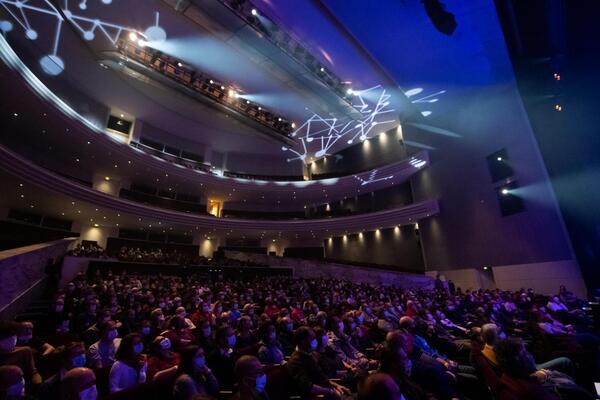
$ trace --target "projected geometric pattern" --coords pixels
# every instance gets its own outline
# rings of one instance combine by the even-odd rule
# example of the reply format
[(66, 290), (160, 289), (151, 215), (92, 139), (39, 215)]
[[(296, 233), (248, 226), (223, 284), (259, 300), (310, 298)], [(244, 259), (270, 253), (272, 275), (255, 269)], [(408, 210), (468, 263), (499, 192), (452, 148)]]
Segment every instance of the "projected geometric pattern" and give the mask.
[(298, 142), (298, 149), (285, 146), (281, 148), (285, 152), (290, 152), (295, 155), (287, 159), (288, 162), (295, 160), (305, 161), (313, 156), (318, 158), (329, 154), (329, 150), (340, 140), (344, 139), (348, 144), (352, 144), (356, 139), (363, 141), (367, 139), (375, 126), (397, 121), (388, 114), (395, 112), (393, 109), (388, 109), (390, 96), (382, 86), (379, 85), (368, 89), (354, 92), (353, 105), (362, 115), (361, 119), (346, 121), (342, 121), (332, 117), (327, 118), (315, 113), (290, 135)]
[[(442, 90), (435, 93), (413, 99), (410, 101), (414, 104), (425, 104), (423, 103), (429, 104), (438, 102), (440, 100), (436, 96), (446, 93), (446, 90)], [(408, 90), (404, 93), (409, 99), (413, 97), (422, 93), (424, 89), (422, 88), (415, 88)], [(425, 110), (420, 113), (425, 117), (426, 117), (432, 114), (432, 110)]]
[[(45, 73), (52, 75), (57, 75), (63, 72), (65, 65), (64, 61), (58, 54), (62, 26), (64, 18), (55, 6), (48, 0), (33, 1), (29, 0), (0, 0), (0, 4), (24, 30), (25, 37), (30, 40), (36, 40), (39, 32), (31, 25), (29, 15), (36, 13), (53, 17), (55, 26), (54, 38), (51, 52), (40, 59), (40, 64)], [(64, 0), (62, 11), (67, 19), (81, 34), (84, 40), (90, 41), (95, 39), (98, 31), (114, 45), (122, 32), (137, 32), (135, 28), (120, 25), (78, 14), (69, 8), (69, 0)], [(161, 41), (166, 39), (166, 31), (158, 25), (159, 14), (157, 11), (155, 25), (148, 28), (145, 33), (145, 39)], [(0, 21), (0, 30), (7, 32), (13, 29), (11, 21)], [(87, 10), (89, 0), (80, 0), (77, 2), (79, 10)], [(102, 4), (107, 5), (111, 4), (113, 0), (101, 0)]]
[(377, 169), (373, 170), (372, 170), (366, 180), (358, 176), (354, 175), (354, 179), (355, 177), (361, 184), (361, 186), (377, 182), (382, 181), (388, 180), (393, 178), (393, 175), (377, 178), (376, 178), (378, 170)]

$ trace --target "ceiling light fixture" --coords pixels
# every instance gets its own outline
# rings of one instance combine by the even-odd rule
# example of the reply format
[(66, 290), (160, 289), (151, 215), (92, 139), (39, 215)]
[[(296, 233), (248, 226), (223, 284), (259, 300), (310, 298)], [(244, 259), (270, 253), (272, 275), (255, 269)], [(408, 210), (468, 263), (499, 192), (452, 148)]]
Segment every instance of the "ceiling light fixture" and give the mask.
[(253, 8), (251, 11), (251, 13), (253, 16), (257, 16), (258, 14), (257, 10)]

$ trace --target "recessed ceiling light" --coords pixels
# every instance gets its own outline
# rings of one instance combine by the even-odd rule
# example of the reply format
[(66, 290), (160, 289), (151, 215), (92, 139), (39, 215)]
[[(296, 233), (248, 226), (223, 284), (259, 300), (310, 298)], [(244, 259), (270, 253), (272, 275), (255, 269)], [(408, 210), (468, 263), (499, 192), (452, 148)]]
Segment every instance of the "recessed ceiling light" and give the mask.
[(251, 13), (253, 16), (257, 16), (258, 14), (257, 10), (253, 8), (251, 11)]
[(109, 181), (110, 179), (110, 177), (109, 176), (105, 176), (104, 179), (105, 181)]
[(15, 112), (14, 114), (13, 112), (13, 115), (14, 117), (18, 117), (19, 114)]

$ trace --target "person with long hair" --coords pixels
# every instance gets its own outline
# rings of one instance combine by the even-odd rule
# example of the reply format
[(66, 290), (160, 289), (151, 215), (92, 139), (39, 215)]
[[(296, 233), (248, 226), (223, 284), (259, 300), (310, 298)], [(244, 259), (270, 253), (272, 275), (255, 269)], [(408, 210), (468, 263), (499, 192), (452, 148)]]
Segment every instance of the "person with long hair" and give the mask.
[(219, 384), (216, 378), (212, 372), (206, 365), (206, 361), (203, 349), (198, 346), (193, 345), (182, 348), (181, 352), (181, 361), (177, 369), (177, 377), (174, 384), (173, 393), (174, 400), (189, 400), (194, 398), (198, 395), (216, 395), (219, 390)]
[(146, 358), (142, 353), (144, 348), (142, 335), (135, 333), (126, 336), (122, 339), (115, 356), (116, 360), (111, 368), (109, 376), (109, 390), (111, 394), (134, 386), (146, 382), (146, 375), (147, 365)]

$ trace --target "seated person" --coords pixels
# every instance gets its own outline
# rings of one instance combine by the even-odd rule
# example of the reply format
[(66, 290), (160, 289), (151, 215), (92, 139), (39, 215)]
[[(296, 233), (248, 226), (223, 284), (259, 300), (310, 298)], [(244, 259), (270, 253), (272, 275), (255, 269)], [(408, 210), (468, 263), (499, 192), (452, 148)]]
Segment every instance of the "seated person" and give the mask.
[(84, 367), (86, 364), (86, 352), (84, 344), (81, 342), (74, 342), (66, 346), (58, 348), (56, 352), (57, 352), (60, 359), (60, 367), (58, 372), (44, 381), (37, 391), (36, 397), (42, 400), (52, 400), (61, 398), (62, 381), (67, 372), (74, 368)]
[(281, 364), (284, 360), (284, 355), (281, 346), (278, 342), (275, 327), (272, 323), (267, 323), (262, 326), (259, 331), (260, 339), (260, 346), (258, 352), (258, 356), (261, 363), (266, 364)]
[(234, 368), (237, 384), (237, 390), (231, 400), (268, 400), (268, 397), (265, 391), (267, 381), (267, 377), (260, 362), (256, 357), (248, 355), (244, 355), (237, 360)]
[(557, 400), (561, 397), (550, 388), (543, 386), (534, 375), (537, 369), (532, 356), (527, 351), (524, 345), (520, 339), (512, 338), (498, 342), (495, 347), (495, 351), (499, 367), (502, 372), (502, 376), (498, 385), (496, 392), (498, 400), (517, 400), (521, 399), (536, 400)]
[(345, 329), (345, 324), (338, 316), (332, 316), (329, 322), (329, 330), (328, 334), (329, 338), (328, 345), (330, 347), (339, 354), (343, 361), (347, 364), (357, 368), (366, 369), (369, 367), (370, 360), (352, 345), (350, 336), (346, 335), (344, 331)]
[(171, 350), (171, 344), (168, 338), (161, 336), (157, 336), (151, 344), (150, 347), (148, 362), (147, 380), (151, 381), (156, 373), (173, 367), (179, 364), (180, 358), (179, 354), (176, 353)]
[(118, 337), (117, 324), (113, 321), (108, 321), (101, 324), (99, 327), (100, 340), (92, 344), (87, 351), (87, 362), (90, 367), (94, 369), (107, 368), (111, 368), (115, 361), (115, 355), (121, 341)]
[(4, 365), (0, 367), (0, 398), (8, 400), (25, 399), (25, 382), (23, 372), (18, 366), (12, 365)]
[(139, 384), (146, 382), (146, 376), (147, 364), (145, 356), (142, 354), (143, 350), (143, 339), (141, 335), (133, 333), (128, 335), (123, 338), (115, 355), (116, 360), (111, 368), (109, 376), (109, 390), (111, 394), (122, 390), (127, 389)]
[(310, 327), (303, 326), (296, 331), (295, 338), (297, 348), (292, 355), (289, 361), (285, 364), (288, 374), (304, 396), (314, 396), (323, 395), (327, 398), (335, 399), (339, 399), (344, 395), (349, 394), (349, 390), (345, 387), (338, 384), (328, 379), (319, 366), (316, 359), (313, 354), (317, 347), (317, 340), (314, 332)]
[(222, 390), (232, 390), (234, 382), (233, 376), (235, 359), (235, 355), (233, 348), (236, 343), (236, 337), (233, 329), (229, 326), (226, 325), (219, 328), (216, 333), (216, 342), (217, 348), (207, 356), (207, 364), (214, 373), (220, 385)]
[(236, 338), (236, 344), (235, 348), (238, 352), (245, 353), (249, 350), (258, 342), (252, 330), (253, 326), (252, 319), (247, 316), (243, 316), (237, 321), (238, 331)]
[(63, 396), (60, 400), (97, 400), (96, 378), (94, 373), (90, 368), (74, 368), (68, 371), (65, 375), (62, 382), (62, 391)]
[(32, 351), (28, 346), (21, 347), (17, 347), (17, 333), (20, 327), (19, 323), (11, 321), (0, 321), (0, 365), (14, 365), (20, 368), (25, 378), (28, 389), (33, 389), (42, 383), (42, 379), (37, 370), (34, 360)]
[(174, 384), (173, 393), (174, 400), (189, 400), (194, 398), (199, 395), (216, 395), (219, 390), (219, 384), (215, 376), (210, 369), (206, 366), (206, 362), (203, 349), (197, 346), (189, 346), (182, 349), (181, 356), (181, 361), (176, 372), (177, 377)]

